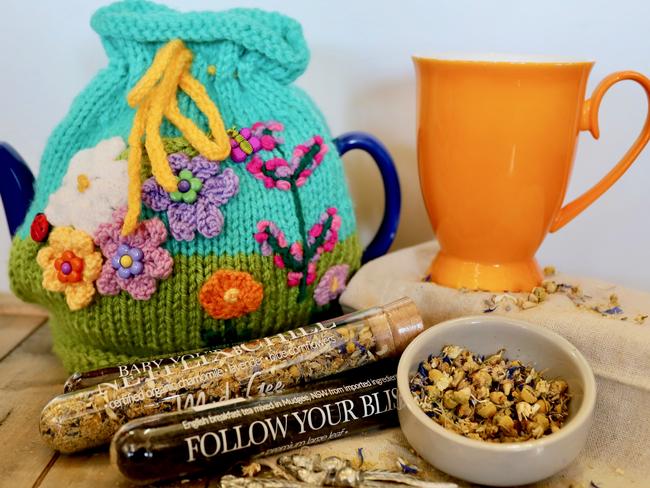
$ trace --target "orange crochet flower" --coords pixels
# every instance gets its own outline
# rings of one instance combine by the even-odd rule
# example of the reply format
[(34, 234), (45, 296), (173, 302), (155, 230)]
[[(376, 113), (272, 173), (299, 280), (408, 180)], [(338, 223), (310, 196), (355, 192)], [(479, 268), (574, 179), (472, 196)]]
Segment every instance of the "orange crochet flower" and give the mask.
[(208, 314), (217, 319), (228, 319), (242, 316), (258, 309), (263, 299), (263, 285), (255, 280), (249, 273), (225, 269), (216, 271), (203, 285), (199, 294), (199, 301)]
[(71, 227), (56, 227), (50, 233), (47, 246), (41, 249), (36, 256), (37, 262), (43, 270), (43, 276), (42, 285), (46, 290), (65, 293), (66, 302), (71, 310), (78, 310), (86, 306), (91, 302), (95, 292), (94, 282), (99, 276), (102, 265), (102, 258), (101, 253), (95, 251), (95, 246), (92, 237), (80, 230), (76, 230)]

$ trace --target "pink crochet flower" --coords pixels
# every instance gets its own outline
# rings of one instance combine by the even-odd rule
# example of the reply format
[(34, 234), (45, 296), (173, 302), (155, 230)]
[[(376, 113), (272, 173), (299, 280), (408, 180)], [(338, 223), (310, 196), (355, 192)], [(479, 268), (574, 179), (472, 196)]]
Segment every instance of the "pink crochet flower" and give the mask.
[(95, 234), (95, 242), (100, 248), (106, 259), (99, 278), (96, 283), (99, 293), (105, 295), (116, 295), (122, 290), (127, 291), (134, 299), (147, 301), (156, 290), (157, 280), (169, 277), (173, 267), (173, 259), (168, 251), (160, 247), (167, 239), (167, 231), (163, 222), (157, 218), (141, 221), (135, 231), (126, 237), (121, 235), (126, 208), (120, 208), (113, 213), (113, 222), (100, 224)]
[(329, 268), (322, 277), (314, 291), (314, 299), (319, 306), (323, 306), (335, 299), (346, 289), (346, 283), (349, 271), (349, 266), (346, 264), (341, 264), (339, 265), (335, 265)]

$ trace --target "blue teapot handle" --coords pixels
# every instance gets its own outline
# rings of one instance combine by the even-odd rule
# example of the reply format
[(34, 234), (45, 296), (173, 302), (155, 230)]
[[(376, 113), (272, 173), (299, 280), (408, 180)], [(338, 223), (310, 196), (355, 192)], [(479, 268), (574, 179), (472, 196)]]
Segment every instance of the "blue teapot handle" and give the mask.
[(381, 175), (384, 187), (385, 205), (383, 218), (376, 234), (363, 252), (362, 264), (383, 255), (387, 252), (394, 240), (400, 218), (401, 202), (401, 193), (398, 175), (393, 160), (385, 146), (378, 140), (369, 134), (361, 132), (348, 132), (333, 140), (341, 157), (352, 149), (360, 149), (366, 151), (374, 160), (377, 165)]
[(13, 236), (18, 228), (23, 223), (34, 195), (34, 178), (28, 166), (18, 153), (8, 143), (0, 142), (0, 194), (4, 208), (11, 236)]

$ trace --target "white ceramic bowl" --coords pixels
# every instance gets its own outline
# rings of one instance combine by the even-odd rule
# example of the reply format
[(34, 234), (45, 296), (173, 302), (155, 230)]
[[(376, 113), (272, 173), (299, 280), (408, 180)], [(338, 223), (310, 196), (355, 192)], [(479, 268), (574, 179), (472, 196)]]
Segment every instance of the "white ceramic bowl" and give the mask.
[[(584, 445), (592, 420), (596, 396), (596, 386), (593, 372), (583, 355), (566, 339), (542, 327), (507, 318), (476, 316), (446, 321), (432, 327), (416, 337), (403, 353), (399, 363), (397, 378), (400, 401), (399, 418), (402, 430), (409, 443), (424, 459), (437, 468), (451, 475), (471, 482), (496, 486), (509, 486), (531, 483), (547, 478), (570, 464), (576, 457)], [(517, 443), (499, 444), (469, 439), (442, 427), (424, 413), (412, 397), (409, 387), (409, 375), (416, 372), (419, 364), (431, 354), (439, 354), (443, 346), (452, 344), (465, 347), (476, 353), (488, 355), (506, 347), (506, 357), (531, 364), (538, 370), (546, 370), (547, 377), (562, 377), (567, 381), (571, 395), (568, 420), (559, 431), (536, 440)]]

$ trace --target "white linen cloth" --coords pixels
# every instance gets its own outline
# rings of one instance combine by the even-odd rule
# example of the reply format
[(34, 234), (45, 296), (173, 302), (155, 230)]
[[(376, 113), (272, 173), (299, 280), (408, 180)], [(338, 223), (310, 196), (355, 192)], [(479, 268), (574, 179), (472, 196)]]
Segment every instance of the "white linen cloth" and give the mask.
[[(621, 313), (608, 316), (583, 308), (578, 308), (566, 294), (554, 294), (537, 306), (524, 310), (505, 300), (492, 312), (527, 321), (557, 332), (575, 345), (589, 361), (596, 375), (598, 388), (595, 418), (585, 449), (571, 466), (538, 486), (579, 487), (590, 488), (592, 482), (598, 487), (650, 486), (650, 318), (641, 325), (633, 320), (636, 316), (650, 313), (650, 294), (599, 281), (558, 274), (551, 278), (557, 282), (580, 286), (587, 298), (586, 307), (598, 305), (605, 309), (612, 293), (618, 296)], [(429, 242), (392, 253), (367, 263), (353, 277), (340, 301), (345, 308), (361, 309), (389, 302), (407, 295), (416, 302), (426, 327), (448, 319), (484, 313), (486, 303), (495, 293), (459, 291), (423, 281), (427, 268), (438, 249), (437, 243)], [(424, 469), (431, 479), (450, 481), (449, 477), (435, 470), (409, 452), (408, 445), (398, 429), (391, 429), (374, 434), (368, 439), (356, 437), (333, 442), (313, 448), (312, 452), (343, 455), (354, 458), (359, 447), (365, 447), (365, 458), (378, 466), (394, 469), (396, 456), (406, 457)], [(458, 480), (459, 486), (470, 486)], [(528, 294), (512, 294), (524, 297)]]

